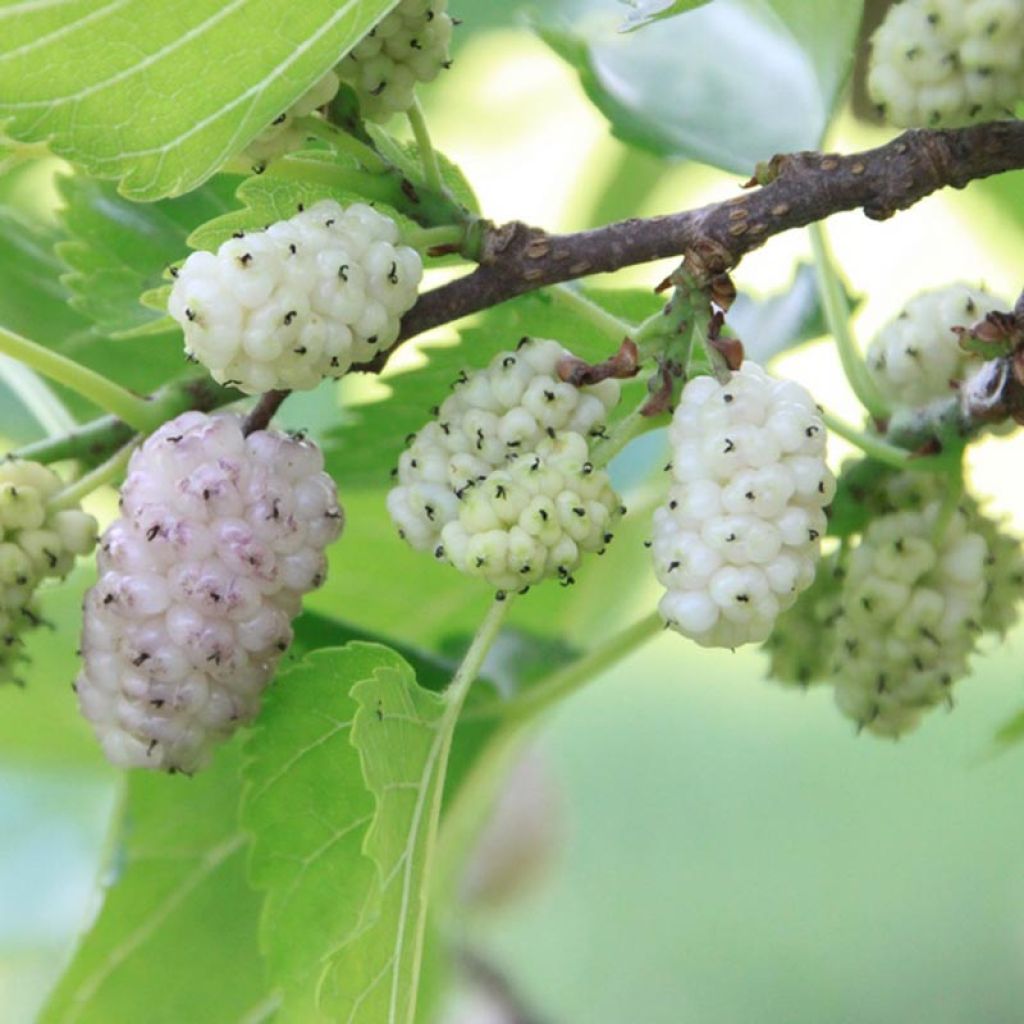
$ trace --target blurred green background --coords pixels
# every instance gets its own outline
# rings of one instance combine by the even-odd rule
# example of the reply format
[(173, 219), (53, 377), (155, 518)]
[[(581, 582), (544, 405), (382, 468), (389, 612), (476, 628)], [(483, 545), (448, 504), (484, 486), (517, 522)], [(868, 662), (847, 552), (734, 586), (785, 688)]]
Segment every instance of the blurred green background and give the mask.
[[(554, 712), (543, 726), (538, 749), (550, 773), (561, 839), (546, 875), (517, 904), (466, 916), (464, 941), (485, 952), (548, 1024), (797, 1024), (923, 1021), (1010, 1024), (1024, 1019), (1024, 749), (996, 750), (996, 729), (1024, 705), (1019, 666), (1024, 631), (976, 660), (976, 674), (957, 688), (954, 714), (932, 713), (918, 732), (895, 744), (853, 735), (826, 691), (786, 692), (764, 680), (765, 660), (756, 653), (701, 652), (677, 637), (665, 636)], [(735, 194), (737, 177), (689, 163), (674, 164), (628, 149), (587, 102), (574, 74), (515, 20), (516, 4), (465, 0), (451, 5), (466, 21), (454, 70), (423, 96), (436, 143), (461, 164), (495, 220), (515, 217), (559, 230), (624, 216), (675, 210)], [(0, 1022), (31, 1021), (96, 909), (109, 821), (119, 790), (119, 778), (101, 762), (86, 728), (76, 716), (68, 684), (74, 674), (78, 603), (89, 573), (46, 596), (46, 612), (59, 631), (32, 641), (36, 665), (29, 690), (0, 692)], [(851, 214), (830, 222), (838, 257), (855, 292), (865, 297), (855, 324), (863, 342), (919, 288), (967, 278), (1008, 297), (1017, 293), (1024, 225), (1021, 176), (937, 196), (882, 226)], [(1019, 438), (984, 443), (971, 462), (978, 493), (991, 494), (998, 508), (1023, 509)], [(741, 266), (739, 286), (756, 294), (782, 289), (810, 248), (797, 233), (775, 239)], [(851, 419), (856, 412), (830, 347), (820, 342), (783, 361), (782, 370), (812, 384), (820, 400)], [(30, 169), (2, 183), (2, 201), (45, 215), (53, 201), (52, 167)], [(357, 531), (388, 532), (376, 524), (356, 528), (335, 569), (340, 578), (318, 601), (325, 608), (359, 593), (347, 593), (344, 574), (370, 558), (404, 558), (397, 545), (365, 553)], [(338, 393), (330, 387), (288, 404), (287, 417), (298, 425), (328, 422)], [(867, 146), (887, 137), (842, 115), (831, 142), (843, 149)], [(645, 599), (623, 615), (625, 623), (640, 615), (655, 594), (638, 551), (636, 573)], [(644, 267), (617, 276), (615, 283), (652, 286), (666, 268)], [(388, 619), (391, 605), (342, 610), (366, 623)], [(5, 397), (4, 422), (11, 430), (25, 418)], [(109, 497), (93, 507), (110, 518)]]

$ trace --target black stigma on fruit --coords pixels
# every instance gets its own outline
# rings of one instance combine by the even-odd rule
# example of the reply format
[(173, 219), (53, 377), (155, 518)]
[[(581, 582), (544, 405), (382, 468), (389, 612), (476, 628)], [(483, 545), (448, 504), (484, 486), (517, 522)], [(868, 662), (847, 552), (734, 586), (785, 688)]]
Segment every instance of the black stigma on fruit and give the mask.
[(482, 568), (485, 564), (485, 559), (478, 555), (475, 559), (475, 566), (478, 568)]
[(529, 468), (531, 472), (537, 471), (540, 467), (541, 461), (539, 457), (535, 457)]
[(450, 425), (447, 421), (439, 424), (441, 430), (446, 436), (450, 435)]
[(252, 260), (253, 258), (251, 253), (245, 253), (238, 258), (238, 262), (244, 267), (248, 265)]
[(603, 535), (603, 541), (606, 543), (610, 543), (614, 538), (614, 534), (609, 532)]
[(749, 595), (745, 594), (738, 594), (736, 597), (737, 602), (742, 603), (749, 603), (750, 599)]
[(246, 232), (242, 231), (238, 231), (233, 233), (232, 238), (239, 239), (244, 238)]
[(179, 274), (178, 268), (174, 266), (170, 266), (168, 269), (170, 274), (172, 278), (177, 278)]
[(155, 738), (150, 740), (147, 749), (147, 756), (150, 756), (157, 745), (158, 742)]
[(290, 310), (284, 315), (283, 322), (286, 326), (291, 324), (294, 320), (298, 314), (296, 310)]
[(725, 540), (730, 543), (736, 541), (737, 537), (736, 533), (731, 533), (726, 536)]
[(330, 366), (334, 368), (338, 368), (340, 366), (339, 357), (333, 356), (330, 361)]
[(483, 446), (484, 440), (484, 434), (482, 429), (478, 429), (476, 433), (476, 446), (477, 450), (481, 450)]
[(381, 81), (378, 86), (371, 90), (370, 89), (370, 94), (374, 96), (378, 96), (382, 94), (387, 85), (386, 81)]
[(410, 42), (410, 48), (417, 50), (421, 50), (422, 46), (418, 39), (413, 38)]
[(755, 493), (752, 491), (747, 491), (744, 496), (747, 500), (751, 501), (755, 500)]
[(283, 123), (287, 118), (287, 113), (283, 112), (270, 123), (273, 125), (278, 125)]
[(434, 550), (434, 557), (437, 559), (443, 559), (445, 556), (445, 550), (443, 545), (438, 545)]
[(425, 513), (429, 521), (433, 522), (435, 517), (435, 510), (433, 506), (429, 505), (424, 506)]
[(735, 447), (734, 442), (730, 439), (726, 438), (723, 453), (730, 453), (734, 451)]
[(180, 442), (183, 438), (183, 434), (166, 437), (165, 441), (170, 444), (176, 444)]
[(556, 396), (554, 392), (549, 390), (545, 389), (543, 393), (545, 398), (549, 403), (555, 400)]
[(723, 402), (730, 405), (734, 400), (734, 396), (730, 393), (725, 393), (723, 396)]
[(507, 491), (504, 485), (500, 484), (496, 486), (495, 493), (495, 497), (499, 499), (505, 499), (507, 496)]
[(397, 285), (399, 282), (397, 271), (397, 263), (392, 262), (387, 276), (390, 283)]
[(150, 654), (146, 652), (141, 652), (131, 663), (136, 667), (141, 666), (144, 662), (150, 658)]
[(348, 282), (348, 275), (349, 265), (345, 264), (339, 265), (338, 273), (338, 277), (344, 281)]
[(335, 223), (335, 219), (330, 218), (325, 221), (325, 226), (328, 228), (332, 227)]
[(442, 62), (441, 67), (446, 70), (451, 68), (453, 65), (453, 60), (449, 59)]
[(542, 521), (547, 522), (549, 518), (549, 513), (545, 509), (541, 508), (538, 512)]
[(280, 640), (275, 643), (275, 648), (282, 652), (284, 652), (287, 648), (287, 642)]
[(297, 254), (297, 246), (293, 243), (289, 243), (289, 252), (293, 255)]
[(373, 345), (377, 344), (378, 340), (378, 336), (376, 334), (370, 336), (366, 339), (368, 344)]
[(514, 448), (518, 447), (522, 444), (522, 440), (516, 440), (512, 441), (505, 442), (507, 447)]
[(812, 528), (808, 532), (809, 540), (813, 542), (820, 538), (820, 532)]
[(674, 560), (669, 563), (668, 568), (669, 572), (673, 571), (677, 569), (681, 566), (681, 562), (677, 560)]
[(147, 541), (152, 541), (159, 534), (160, 530), (159, 524), (154, 524), (148, 529), (146, 533), (146, 537)]
[(302, 355), (306, 354), (308, 350), (305, 346), (300, 346), (292, 350), (295, 354)]
[(185, 312), (186, 319), (190, 322), (194, 322), (196, 319), (196, 313), (190, 308), (186, 308), (184, 312)]
[(519, 571), (522, 575), (528, 574), (532, 571), (531, 566), (527, 564), (522, 567)]
[(590, 475), (594, 471), (594, 467), (592, 463), (588, 461), (589, 462), (585, 462), (581, 468), (581, 472), (583, 476)]
[(550, 426), (546, 428), (546, 433), (549, 438), (553, 440), (555, 439), (556, 433), (553, 427)]
[(510, 356), (505, 357), (502, 361), (502, 367), (507, 369), (516, 364), (517, 361), (514, 356)]
[(528, 336), (522, 336), (517, 345), (516, 351), (520, 350), (531, 341)]
[(674, 499), (669, 502), (669, 506), (670, 510), (674, 510), (678, 508), (678, 501)]
[(306, 209), (305, 208), (304, 204), (300, 202), (300, 203), (297, 204), (297, 208), (298, 212), (302, 212)]
[(581, 518), (585, 516), (586, 512), (585, 508), (581, 507), (573, 507), (572, 511), (576, 515)]

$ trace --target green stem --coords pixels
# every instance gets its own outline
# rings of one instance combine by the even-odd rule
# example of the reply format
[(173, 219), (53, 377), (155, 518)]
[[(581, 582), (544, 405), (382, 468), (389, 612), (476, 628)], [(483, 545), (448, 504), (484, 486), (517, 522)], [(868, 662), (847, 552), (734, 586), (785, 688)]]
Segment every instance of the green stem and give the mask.
[(443, 192), (443, 183), (437, 154), (433, 147), (422, 108), (417, 97), (407, 115), (419, 152), (425, 182), (428, 187), (438, 193)]
[(122, 474), (138, 441), (132, 440), (105, 462), (88, 472), (56, 494), (49, 503), (50, 507), (56, 509), (64, 509), (78, 506), (82, 499), (100, 487), (111, 482)]
[(846, 298), (835, 269), (835, 264), (823, 226), (820, 222), (810, 224), (809, 231), (815, 264), (818, 289), (830, 331), (834, 339), (845, 375), (855, 395), (874, 420), (882, 421), (888, 416), (889, 410), (870, 375), (852, 335)]
[(913, 454), (905, 450), (855, 428), (829, 412), (822, 412), (822, 419), (829, 430), (851, 443), (875, 460), (898, 469), (914, 468), (914, 463), (920, 463), (925, 460), (914, 458)]
[(456, 246), (461, 248), (466, 234), (466, 225), (453, 224), (428, 228), (410, 229), (403, 233), (403, 243), (422, 252), (436, 246)]
[(297, 120), (296, 125), (305, 133), (326, 142), (335, 152), (353, 157), (370, 173), (379, 174), (388, 170), (388, 164), (372, 147), (317, 116), (311, 115)]
[(613, 428), (611, 432), (605, 439), (597, 441), (591, 448), (591, 460), (596, 467), (604, 467), (634, 439), (665, 424), (668, 418), (663, 416), (652, 417), (643, 415), (641, 411), (642, 406), (633, 410)]
[[(58, 437), (44, 439), (25, 446), (12, 453), (12, 457), (49, 464), (70, 459), (80, 460), (90, 467), (104, 461), (133, 438), (137, 431), (115, 416), (105, 416), (84, 425), (72, 432)], [(243, 396), (232, 390), (218, 385), (207, 375), (174, 381), (157, 392), (148, 400), (147, 409), (150, 419), (145, 432), (190, 409), (206, 412), (238, 400)]]
[(152, 426), (147, 401), (86, 367), (37, 343), (4, 328), (0, 328), (0, 352), (18, 360), (35, 371), (65, 386), (139, 430), (146, 431)]
[(634, 335), (636, 326), (612, 314), (584, 294), (577, 288), (567, 284), (558, 284), (549, 288), (548, 293), (556, 303), (588, 323), (605, 336), (608, 340), (617, 344)]
[[(422, 906), (427, 907), (429, 892), (434, 883), (433, 868), (436, 853), (445, 779), (456, 725), (466, 698), (479, 673), (487, 654), (497, 637), (512, 602), (511, 597), (492, 603), (448, 687), (443, 694), (446, 706), (438, 727), (440, 746), (437, 752), (437, 779), (429, 813), (428, 829), (424, 846)], [(413, 985), (417, 990), (422, 966), (427, 913), (420, 913), (415, 938), (415, 959), (412, 972)], [(409, 1018), (414, 1016), (416, 997), (414, 993)]]
[(493, 702), (475, 709), (463, 716), (463, 721), (495, 717), (508, 722), (522, 723), (532, 718), (577, 690), (661, 632), (665, 625), (658, 611), (652, 613), (599, 644), (576, 660), (510, 700)]

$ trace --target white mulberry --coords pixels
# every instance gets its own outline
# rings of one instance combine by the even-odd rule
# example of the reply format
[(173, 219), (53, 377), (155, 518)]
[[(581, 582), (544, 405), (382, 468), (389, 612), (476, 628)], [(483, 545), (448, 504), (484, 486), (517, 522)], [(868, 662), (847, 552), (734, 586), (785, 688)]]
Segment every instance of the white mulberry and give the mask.
[(1014, 104), (1024, 96), (1024, 0), (904, 0), (891, 8), (873, 37), (867, 86), (872, 99), (890, 122), (901, 127), (933, 127), (950, 126), (1012, 114)]
[(836, 701), (841, 711), (866, 729), (883, 736), (897, 736), (915, 727), (923, 710), (950, 700), (951, 686), (968, 672), (967, 661), (982, 628), (986, 592), (985, 569), (988, 547), (983, 537), (971, 528), (971, 514), (959, 508), (946, 524), (941, 502), (932, 502), (920, 511), (900, 511), (873, 520), (849, 558), (841, 597), (842, 615), (838, 620), (833, 671)]
[(334, 483), (323, 471), (320, 449), (307, 441), (265, 430), (244, 437), (239, 417), (189, 412), (162, 426), (133, 456), (121, 498), (121, 516), (105, 532), (98, 557), (99, 580), (85, 597), (82, 649), (84, 663), (76, 685), (79, 702), (113, 764), (129, 767), (191, 771), (201, 766), (216, 742), (256, 715), (261, 695), (292, 638), (291, 619), (299, 612), (302, 595), (320, 585), (326, 572), (325, 547), (338, 536), (343, 522)]
[(0, 462), (0, 682), (13, 682), (15, 667), (22, 656), (24, 631), (41, 621), (31, 601), (36, 589), (46, 578), (63, 578), (72, 568), (76, 556), (90, 554), (96, 542), (97, 526), (94, 518), (77, 508), (62, 508), (51, 503), (63, 486), (61, 479), (47, 467), (31, 461), (9, 460)]
[(332, 69), (324, 75), (290, 107), (273, 120), (270, 125), (250, 142), (245, 151), (247, 156), (258, 162), (266, 162), (301, 148), (305, 138), (303, 132), (295, 123), (298, 119), (309, 115), (332, 100), (339, 89), (339, 79)]
[(591, 465), (588, 439), (603, 434), (608, 411), (618, 402), (619, 384), (611, 379), (580, 389), (559, 379), (556, 365), (570, 353), (555, 341), (524, 339), (517, 351), (499, 353), (487, 369), (460, 378), (452, 395), (436, 410), (437, 417), (414, 436), (399, 461), (397, 486), (388, 494), (387, 507), (402, 536), (415, 548), (429, 551), (469, 575), (482, 577), (500, 590), (519, 590), (552, 575), (569, 584), (583, 552), (598, 551), (611, 540), (611, 528), (621, 508), (605, 472)]
[(774, 380), (759, 366), (748, 361), (724, 385), (709, 377), (694, 378), (684, 388), (670, 431), (674, 480), (668, 504), (655, 512), (652, 551), (657, 578), (668, 589), (658, 606), (670, 627), (706, 646), (731, 647), (766, 640), (776, 619), (813, 580), (826, 520), (824, 510), (834, 496), (835, 480), (825, 461), (826, 431), (816, 405), (807, 390), (794, 382)]
[(956, 284), (915, 296), (899, 315), (883, 328), (869, 346), (866, 361), (871, 374), (884, 397), (897, 407), (916, 407), (950, 394), (954, 383), (963, 380), (981, 361), (960, 347), (953, 327), (969, 327), (992, 311), (1003, 307), (999, 300), (978, 289), (962, 284)]
[(355, 362), (369, 360), (397, 340), (402, 315), (415, 303), (423, 265), (418, 252), (400, 244), (396, 223), (362, 203), (343, 208), (334, 200), (325, 200), (287, 220), (270, 225), (265, 231), (240, 234), (222, 244), (216, 254), (202, 251), (191, 254), (180, 269), (168, 300), (168, 312), (184, 329), (186, 350), (208, 368), (215, 380), (251, 394), (273, 389), (310, 389), (326, 377), (339, 377)]
[(358, 97), (363, 115), (371, 120), (384, 121), (394, 114), (406, 111), (413, 105), (415, 85), (432, 81), (449, 62), (448, 53), (454, 24), (447, 12), (447, 0), (400, 0), (397, 6), (364, 37), (336, 67), (339, 78), (352, 86)]

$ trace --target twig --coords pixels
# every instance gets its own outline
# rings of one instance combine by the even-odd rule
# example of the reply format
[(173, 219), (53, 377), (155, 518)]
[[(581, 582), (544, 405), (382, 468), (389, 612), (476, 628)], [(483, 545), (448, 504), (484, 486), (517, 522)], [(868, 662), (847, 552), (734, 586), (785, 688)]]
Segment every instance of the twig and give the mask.
[(258, 431), (265, 430), (280, 407), (291, 392), (287, 390), (272, 390), (263, 394), (245, 419), (243, 426), (243, 434), (247, 436)]
[(742, 257), (777, 234), (814, 223), (840, 211), (860, 209), (871, 219), (883, 220), (944, 187), (962, 188), (973, 180), (1024, 167), (1024, 121), (999, 121), (953, 130), (912, 130), (880, 147), (851, 155), (806, 152), (774, 157), (758, 174), (763, 187), (695, 210), (647, 219), (633, 219), (574, 234), (552, 235), (519, 222), (488, 228), (481, 247), (479, 267), (472, 273), (424, 294), (403, 320), (401, 338), (391, 350), (357, 369), (378, 372), (398, 345), (426, 331), (542, 287), (663, 258), (690, 255), (695, 265), (704, 268), (709, 278), (736, 265)]

